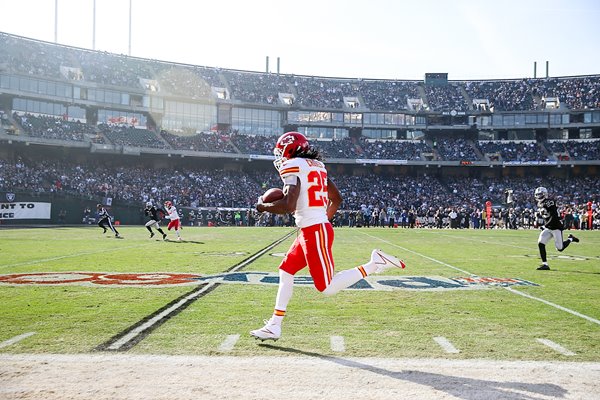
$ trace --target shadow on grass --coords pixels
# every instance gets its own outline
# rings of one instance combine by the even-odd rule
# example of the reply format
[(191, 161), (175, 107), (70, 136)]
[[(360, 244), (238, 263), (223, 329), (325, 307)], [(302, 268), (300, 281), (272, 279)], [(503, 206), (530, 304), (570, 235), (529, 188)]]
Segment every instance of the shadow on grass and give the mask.
[[(262, 347), (283, 352), (312, 357), (331, 362), (347, 367), (358, 369), (400, 380), (416, 383), (444, 392), (461, 399), (470, 400), (496, 399), (513, 400), (534, 400), (539, 399), (538, 395), (560, 398), (567, 394), (567, 390), (558, 385), (546, 383), (540, 384), (521, 382), (503, 382), (470, 378), (412, 370), (398, 371), (393, 371), (371, 365), (358, 361), (285, 347), (268, 344), (258, 344)], [(531, 393), (532, 394), (516, 393), (511, 390)]]

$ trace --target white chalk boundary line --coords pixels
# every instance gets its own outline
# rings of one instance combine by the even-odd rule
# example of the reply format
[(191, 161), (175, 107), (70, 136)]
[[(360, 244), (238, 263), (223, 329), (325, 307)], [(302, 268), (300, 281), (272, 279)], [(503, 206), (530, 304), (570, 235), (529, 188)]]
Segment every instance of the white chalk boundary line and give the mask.
[(464, 270), (441, 261), (417, 252), (406, 248), (378, 237), (368, 234), (369, 233), (359, 232), (362, 234), (383, 242), (403, 250), (434, 262), (445, 266), (460, 272), (473, 277), (479, 276)]
[[(105, 350), (120, 351), (131, 342), (135, 340), (140, 335), (168, 316), (204, 293), (213, 289), (213, 287), (220, 284), (211, 281), (210, 283), (198, 290), (192, 292), (169, 307), (142, 324), (132, 329), (117, 340), (106, 347)], [(226, 272), (234, 272), (238, 271), (254, 261), (290, 237), (297, 230), (293, 230), (245, 260)]]
[(1, 343), (0, 344), (0, 348), (2, 348), (7, 347), (27, 338), (37, 333), (35, 332), (29, 332), (14, 337), (5, 341)]
[(13, 264), (5, 265), (0, 265), (0, 269), (5, 268), (24, 266), (37, 264), (52, 261), (89, 255), (101, 253), (105, 253), (146, 246), (150, 245), (152, 243), (145, 243), (138, 245), (121, 247), (115, 248), (111, 248), (94, 251), (77, 253), (68, 255), (54, 257), (43, 259)]
[(541, 343), (566, 356), (573, 356), (577, 354), (556, 343), (548, 339), (540, 338), (535, 339), (540, 343)]
[(228, 335), (224, 341), (223, 341), (219, 347), (219, 351), (222, 352), (230, 352), (234, 347), (237, 342), (240, 338), (240, 334), (237, 334), (233, 335)]
[(528, 298), (539, 301), (543, 303), (551, 306), (560, 310), (567, 312), (596, 324), (600, 325), (600, 320), (598, 320), (580, 313), (578, 312), (548, 301), (528, 294), (523, 292), (518, 291), (509, 287), (504, 287), (504, 289), (522, 296)]
[[(600, 325), (600, 320), (596, 319), (559, 305), (540, 298), (516, 290), (509, 287), (502, 287), (504, 289), (527, 298), (541, 302), (555, 308), (566, 312), (596, 324)], [(359, 232), (362, 234), (409, 252), (437, 263), (451, 268), (472, 276), (478, 276), (458, 268), (451, 265), (422, 254), (405, 248), (389, 241), (363, 232)]]
[(434, 337), (433, 340), (447, 353), (449, 353), (456, 354), (460, 352), (447, 338), (443, 337)]
[(155, 316), (144, 323), (138, 326), (107, 347), (106, 350), (119, 350), (129, 342), (134, 339), (140, 334), (154, 325), (159, 321), (166, 317), (179, 308), (187, 302), (197, 297), (215, 286), (215, 283), (211, 282), (199, 290), (195, 291), (190, 294)]
[(331, 336), (330, 339), (330, 346), (332, 351), (337, 352), (345, 352), (345, 344), (344, 337), (342, 336)]

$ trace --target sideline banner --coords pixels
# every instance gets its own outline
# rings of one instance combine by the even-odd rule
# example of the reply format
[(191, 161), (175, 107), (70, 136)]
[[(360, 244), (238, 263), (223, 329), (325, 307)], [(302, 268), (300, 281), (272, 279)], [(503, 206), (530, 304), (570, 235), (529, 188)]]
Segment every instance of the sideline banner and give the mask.
[(50, 219), (51, 213), (51, 203), (33, 202), (14, 202), (10, 203), (0, 203), (0, 220), (32, 219)]

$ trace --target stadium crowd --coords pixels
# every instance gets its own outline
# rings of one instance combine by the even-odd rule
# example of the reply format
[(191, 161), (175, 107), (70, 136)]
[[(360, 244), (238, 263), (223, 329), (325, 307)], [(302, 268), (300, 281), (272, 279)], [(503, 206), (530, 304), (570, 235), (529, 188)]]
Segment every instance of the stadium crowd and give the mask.
[[(482, 227), (474, 222), (474, 214), (481, 216), (486, 201), (492, 201), (498, 213), (512, 214), (516, 219), (513, 225), (497, 222), (495, 227), (536, 227), (535, 205), (532, 193), (536, 186), (547, 186), (565, 214), (568, 210), (581, 216), (590, 201), (597, 218), (600, 201), (600, 183), (597, 179), (582, 177), (567, 180), (556, 178), (536, 178), (532, 177), (495, 179), (458, 178), (426, 176), (396, 176), (370, 175), (368, 180), (364, 176), (334, 175), (334, 179), (342, 194), (344, 201), (338, 222), (348, 226), (351, 213), (356, 226), (388, 225), (393, 215), (392, 225), (415, 227)], [(7, 192), (51, 193), (88, 199), (111, 198), (126, 204), (144, 204), (147, 200), (159, 205), (168, 198), (178, 206), (192, 209), (227, 208), (251, 209), (260, 195), (268, 188), (282, 186), (274, 170), (249, 172), (196, 169), (163, 169), (149, 170), (143, 167), (84, 165), (64, 160), (35, 162), (21, 159), (14, 162), (0, 158), (0, 190)], [(463, 217), (448, 225), (443, 222), (442, 216), (456, 213)], [(508, 189), (513, 190), (513, 201), (506, 204), (504, 195)], [(531, 221), (526, 223), (523, 215), (531, 216)]]
[[(326, 159), (381, 159), (414, 160), (437, 159), (445, 161), (482, 160), (487, 156), (498, 161), (547, 161), (555, 159), (564, 161), (569, 160), (600, 160), (600, 140), (567, 140), (539, 142), (533, 141), (509, 141), (468, 140), (460, 137), (440, 136), (430, 136), (430, 144), (425, 140), (378, 140), (365, 138), (321, 139), (313, 140), (313, 144), (322, 152)], [(29, 136), (70, 141), (85, 141), (139, 147), (196, 151), (206, 152), (271, 155), (275, 136), (247, 135), (234, 132), (205, 132), (189, 134), (176, 134), (162, 129), (158, 135), (153, 130), (136, 128), (121, 124), (108, 124), (104, 123), (94, 126), (62, 117), (53, 117), (13, 112), (13, 119), (21, 128), (21, 134)]]
[(325, 109), (355, 108), (356, 103), (345, 104), (342, 97), (352, 97), (359, 100), (359, 105), (368, 109), (394, 111), (407, 110), (407, 98), (417, 98), (428, 104), (431, 111), (466, 111), (474, 108), (471, 102), (475, 99), (487, 99), (495, 111), (524, 111), (544, 108), (544, 99), (555, 97), (569, 109), (600, 108), (600, 76), (497, 80), (452, 81), (446, 86), (430, 86), (421, 81), (325, 78), (231, 70), (187, 65), (87, 50), (32, 40), (0, 32), (0, 58), (4, 61), (3, 65), (7, 72), (58, 79), (81, 80), (110, 86), (147, 89), (143, 81), (157, 81), (154, 91), (163, 89), (169, 93), (188, 96), (192, 98), (214, 98), (211, 87), (229, 87), (233, 99), (250, 103), (276, 104), (280, 93), (291, 93), (297, 99), (294, 103), (306, 107)]

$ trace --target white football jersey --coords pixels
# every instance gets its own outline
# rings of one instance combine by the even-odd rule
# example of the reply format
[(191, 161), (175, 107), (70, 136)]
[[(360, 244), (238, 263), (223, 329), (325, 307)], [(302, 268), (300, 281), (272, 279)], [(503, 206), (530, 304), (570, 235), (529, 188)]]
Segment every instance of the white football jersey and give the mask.
[(176, 220), (180, 218), (177, 210), (175, 206), (171, 206), (171, 207), (166, 209), (166, 210), (168, 214), (168, 218), (171, 220)]
[(285, 184), (296, 184), (299, 178), (301, 187), (294, 214), (297, 227), (304, 228), (313, 225), (323, 223), (328, 221), (326, 212), (329, 202), (327, 188), (327, 171), (324, 164), (320, 161), (316, 160), (301, 158), (293, 158), (283, 162), (279, 170), (280, 176)]

